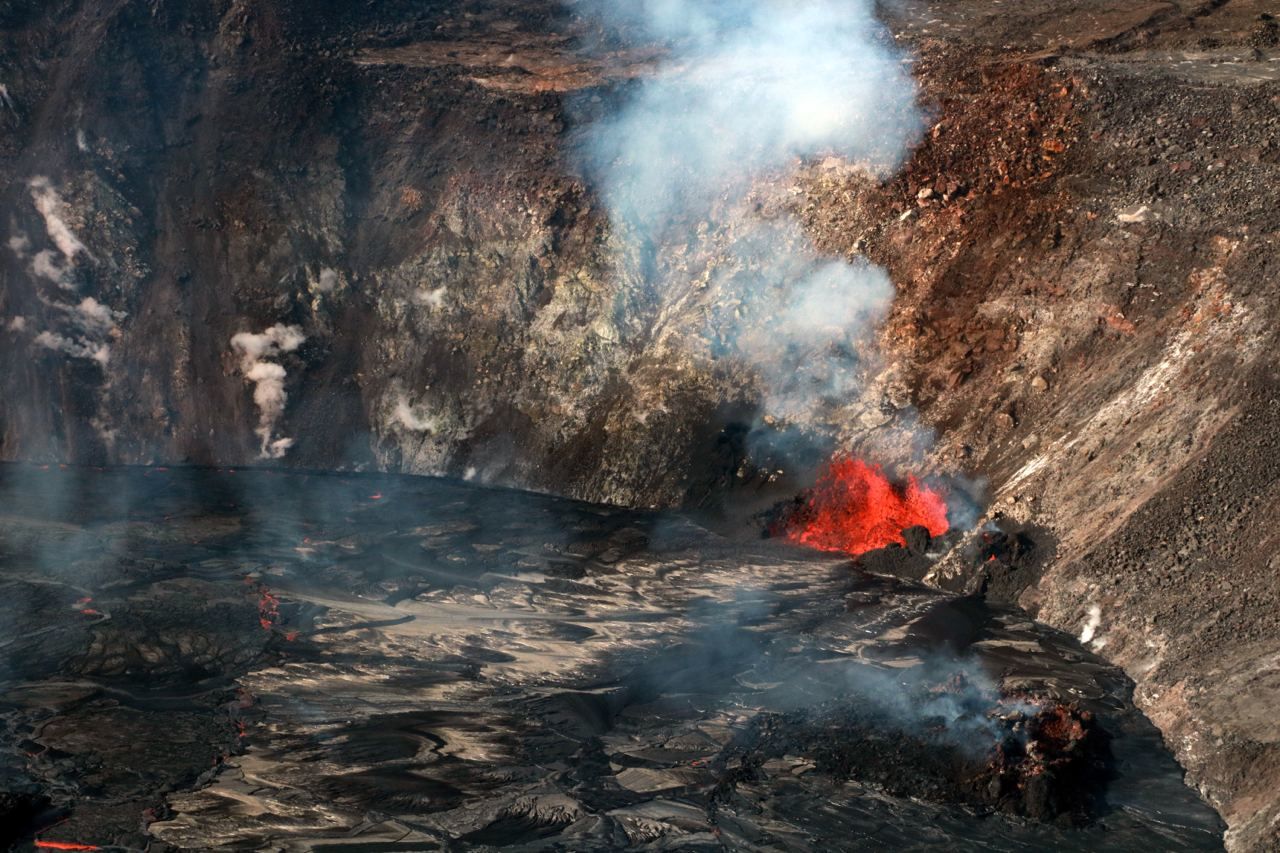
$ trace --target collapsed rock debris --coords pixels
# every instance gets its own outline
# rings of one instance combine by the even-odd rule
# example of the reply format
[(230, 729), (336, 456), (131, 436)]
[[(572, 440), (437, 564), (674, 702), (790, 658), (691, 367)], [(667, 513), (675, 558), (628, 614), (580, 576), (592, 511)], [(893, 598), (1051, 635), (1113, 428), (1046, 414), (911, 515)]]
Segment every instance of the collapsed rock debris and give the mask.
[(1104, 800), (1104, 785), (1113, 772), (1107, 734), (1098, 727), (1092, 714), (1069, 704), (992, 696), (973, 691), (960, 675), (946, 683), (918, 686), (912, 700), (927, 708), (932, 692), (954, 693), (959, 709), (954, 717), (926, 715), (909, 727), (873, 696), (853, 696), (828, 706), (789, 713), (758, 715), (712, 763), (720, 775), (707, 806), (713, 819), (720, 804), (738, 795), (738, 788), (765, 782), (769, 762), (785, 758), (784, 772), (811, 769), (894, 796), (954, 803), (1040, 820), (1088, 821), (1098, 813)]

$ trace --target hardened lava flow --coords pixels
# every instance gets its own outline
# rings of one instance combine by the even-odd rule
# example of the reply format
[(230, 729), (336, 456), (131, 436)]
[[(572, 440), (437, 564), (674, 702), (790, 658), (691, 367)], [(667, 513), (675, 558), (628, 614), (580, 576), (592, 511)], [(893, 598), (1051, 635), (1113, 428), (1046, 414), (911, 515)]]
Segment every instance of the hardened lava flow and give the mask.
[(1155, 834), (1179, 849), (1216, 849), (1222, 827), (1189, 788), (1149, 722), (1131, 705), (1129, 680), (1069, 637), (1011, 612), (853, 568), (848, 558), (752, 536), (728, 538), (679, 513), (626, 510), (430, 478), (214, 469), (3, 467), (0, 482), (6, 501), (22, 494), (24, 510), (0, 516), (8, 583), (1, 607), (5, 660), (0, 759), (8, 840), (134, 849), (324, 848), (355, 842), (391, 849), (557, 846), (604, 851), (632, 847), (788, 849), (799, 836), (900, 847), (926, 826), (936, 843), (1127, 851)]

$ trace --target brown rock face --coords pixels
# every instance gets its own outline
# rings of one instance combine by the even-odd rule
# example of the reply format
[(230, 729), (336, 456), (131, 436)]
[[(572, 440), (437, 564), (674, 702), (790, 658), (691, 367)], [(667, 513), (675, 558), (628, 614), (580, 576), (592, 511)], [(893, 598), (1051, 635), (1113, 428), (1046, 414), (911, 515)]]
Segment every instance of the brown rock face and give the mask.
[[(907, 454), (896, 426), (921, 421), (937, 435), (923, 468), (985, 478), (1001, 516), (1046, 532), (1057, 548), (1020, 603), (1122, 665), (1195, 784), (1229, 821), (1233, 849), (1268, 849), (1278, 843), (1280, 736), (1274, 720), (1280, 576), (1275, 570), (1280, 378), (1275, 372), (1280, 100), (1273, 22), (1261, 0), (1216, 4), (1038, 3), (931, 3), (888, 24), (912, 51), (931, 125), (901, 173), (878, 182), (835, 158), (798, 165), (793, 175), (763, 177), (749, 206), (722, 205), (715, 222), (676, 223), (664, 245), (627, 249), (574, 165), (578, 129), (651, 69), (659, 51), (605, 47), (557, 3), (421, 2), (103, 2), (0, 2), (0, 192), (7, 214), (0, 272), (0, 458), (93, 463), (257, 463), (264, 423), (272, 440), (293, 439), (282, 464), (449, 474), (629, 505), (680, 505), (770, 470), (745, 466), (733, 430), (753, 420), (760, 394), (754, 377), (715, 353), (715, 242), (691, 237), (746, 228), (752, 217), (790, 212), (831, 256), (864, 255), (887, 268), (899, 292), (857, 396), (795, 426), (816, 440), (900, 462)], [(264, 344), (255, 361), (232, 348), (233, 335), (297, 327), (298, 346)], [(958, 551), (930, 579), (964, 586)]]

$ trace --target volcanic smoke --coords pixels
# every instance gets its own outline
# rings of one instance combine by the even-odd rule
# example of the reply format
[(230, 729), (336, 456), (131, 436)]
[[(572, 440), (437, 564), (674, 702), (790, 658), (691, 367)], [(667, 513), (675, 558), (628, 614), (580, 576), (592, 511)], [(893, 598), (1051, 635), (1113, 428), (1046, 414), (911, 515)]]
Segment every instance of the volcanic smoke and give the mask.
[(945, 496), (910, 476), (903, 485), (894, 484), (879, 467), (851, 457), (835, 457), (808, 494), (806, 503), (782, 523), (783, 534), (790, 541), (818, 549), (858, 555), (896, 543), (906, 544), (902, 531), (917, 525), (927, 528), (931, 536), (943, 535), (949, 528)]

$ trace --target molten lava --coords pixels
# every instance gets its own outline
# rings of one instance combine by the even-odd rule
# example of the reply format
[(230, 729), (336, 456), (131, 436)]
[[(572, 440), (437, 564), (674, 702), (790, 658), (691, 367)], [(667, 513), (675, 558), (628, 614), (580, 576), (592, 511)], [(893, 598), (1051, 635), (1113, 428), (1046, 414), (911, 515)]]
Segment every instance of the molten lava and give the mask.
[(259, 622), (264, 631), (270, 631), (280, 622), (279, 599), (263, 585), (260, 589), (260, 596), (258, 604)]
[(835, 457), (806, 497), (805, 503), (783, 522), (782, 533), (791, 541), (822, 550), (843, 552), (857, 555), (895, 543), (906, 544), (902, 532), (908, 528), (918, 526), (927, 528), (931, 536), (943, 535), (949, 528), (945, 500), (942, 494), (909, 476), (905, 485), (891, 482), (879, 466), (849, 457)]

